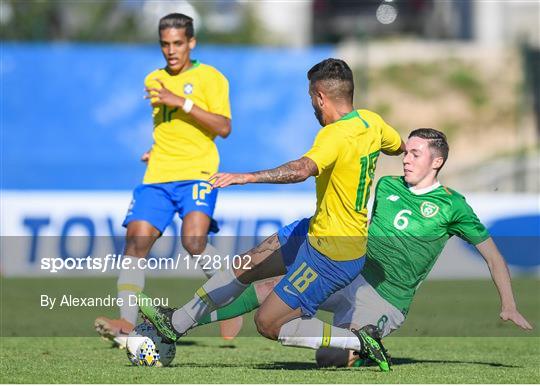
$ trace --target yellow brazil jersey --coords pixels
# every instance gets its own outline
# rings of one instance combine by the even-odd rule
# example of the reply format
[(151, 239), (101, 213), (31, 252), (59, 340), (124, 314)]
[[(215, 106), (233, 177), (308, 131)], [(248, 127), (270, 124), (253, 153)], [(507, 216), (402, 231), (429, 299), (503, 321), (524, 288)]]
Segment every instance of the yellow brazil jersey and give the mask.
[[(217, 148), (214, 142), (215, 135), (208, 131), (180, 108), (172, 108), (163, 104), (153, 108), (153, 120), (154, 124), (152, 152), (143, 181), (144, 184), (188, 180), (206, 180), (219, 169), (219, 156)], [(174, 94), (191, 99), (199, 107), (209, 112), (222, 115), (230, 119), (229, 87), (227, 79), (217, 69), (194, 60), (189, 69), (176, 75), (171, 75), (164, 69), (155, 70), (145, 78), (145, 86), (155, 88), (162, 87), (155, 79), (159, 79)]]
[(312, 147), (304, 156), (310, 158), (317, 164), (319, 173), (316, 179), (317, 209), (310, 222), (308, 236), (311, 245), (321, 253), (334, 260), (352, 260), (363, 256), (366, 252), (367, 236), (367, 203), (377, 161), (380, 151), (395, 152), (401, 147), (401, 136), (377, 114), (367, 110), (354, 110), (337, 121), (322, 128), (319, 132)]

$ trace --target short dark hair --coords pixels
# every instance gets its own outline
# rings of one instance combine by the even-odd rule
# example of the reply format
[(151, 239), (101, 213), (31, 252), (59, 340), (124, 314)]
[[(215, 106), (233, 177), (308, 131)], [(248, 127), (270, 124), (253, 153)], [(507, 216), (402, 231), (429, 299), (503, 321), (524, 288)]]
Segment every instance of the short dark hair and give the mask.
[(188, 39), (191, 39), (194, 35), (193, 18), (183, 14), (177, 13), (172, 13), (165, 16), (160, 19), (159, 23), (158, 34), (163, 30), (171, 28), (180, 29), (185, 29), (185, 34)]
[(338, 59), (330, 58), (322, 61), (314, 66), (309, 70), (307, 76), (311, 86), (318, 82), (324, 82), (323, 86), (331, 98), (336, 99), (344, 99), (352, 104), (354, 92), (354, 87), (353, 74), (350, 68), (345, 61)]
[(449, 151), (449, 146), (445, 134), (440, 131), (436, 130), (432, 128), (419, 128), (414, 130), (409, 134), (408, 138), (417, 137), (428, 140), (428, 143), (433, 155), (439, 157), (443, 157), (443, 163), (439, 169), (440, 170), (444, 165), (448, 157)]

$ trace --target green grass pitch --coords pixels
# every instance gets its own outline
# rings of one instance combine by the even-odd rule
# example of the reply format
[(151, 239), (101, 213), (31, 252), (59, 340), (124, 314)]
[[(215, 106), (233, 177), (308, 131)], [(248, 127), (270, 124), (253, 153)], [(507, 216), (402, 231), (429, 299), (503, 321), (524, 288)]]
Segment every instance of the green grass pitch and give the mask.
[[(251, 316), (247, 316), (241, 337), (227, 342), (217, 336), (217, 326), (207, 326), (183, 339), (177, 348), (176, 358), (169, 368), (138, 368), (130, 365), (124, 352), (113, 348), (92, 333), (92, 320), (99, 314), (115, 315), (115, 310), (88, 308), (46, 311), (40, 309), (37, 294), (75, 293), (79, 296), (98, 296), (114, 292), (115, 279), (8, 279), (2, 278), (2, 331), (0, 357), (0, 383), (540, 383), (540, 338), (538, 332), (540, 317), (539, 281), (535, 279), (520, 279), (515, 281), (514, 287), (521, 310), (537, 328), (531, 333), (523, 333), (512, 326), (498, 321), (498, 297), (490, 280), (428, 281), (422, 286), (405, 325), (400, 332), (384, 340), (394, 360), (393, 372), (381, 373), (374, 367), (351, 369), (316, 369), (313, 350), (285, 347), (256, 335)], [(168, 296), (177, 304), (190, 297), (201, 281), (181, 279), (148, 279), (147, 290), (153, 296)]]

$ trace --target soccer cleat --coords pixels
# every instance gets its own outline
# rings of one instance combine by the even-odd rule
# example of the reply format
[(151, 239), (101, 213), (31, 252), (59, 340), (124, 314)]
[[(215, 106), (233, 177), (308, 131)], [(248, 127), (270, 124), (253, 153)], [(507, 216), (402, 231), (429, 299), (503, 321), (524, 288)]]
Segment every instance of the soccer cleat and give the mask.
[(370, 358), (359, 358), (355, 360), (349, 367), (362, 367), (369, 366), (371, 362), (372, 363), (369, 359)]
[(111, 319), (104, 317), (97, 317), (94, 323), (94, 326), (99, 335), (101, 335), (104, 339), (113, 341), (116, 337), (123, 336), (127, 336), (133, 330), (134, 326), (129, 322), (124, 319)]
[(377, 328), (372, 325), (367, 325), (358, 330), (352, 329), (352, 332), (357, 336), (360, 341), (361, 349), (358, 353), (361, 358), (368, 358), (377, 363), (381, 371), (390, 371), (390, 362), (386, 350), (380, 340), (380, 334)]
[(241, 329), (243, 325), (243, 319), (242, 315), (231, 319), (220, 321), (220, 332), (223, 339), (228, 340), (233, 340), (237, 336)]
[(172, 324), (172, 316), (176, 309), (167, 307), (148, 305), (153, 303), (149, 299), (149, 297), (143, 293), (138, 293), (139, 304), (139, 308), (144, 318), (154, 325), (157, 331), (163, 338), (165, 343), (169, 343), (176, 342), (183, 334), (178, 333), (174, 328)]
[[(355, 356), (356, 359), (351, 359), (349, 366), (350, 367), (366, 367), (374, 365), (376, 365), (377, 364), (368, 358), (359, 358), (357, 352)], [(389, 363), (391, 368), (392, 364), (390, 354), (386, 353), (387, 360)]]

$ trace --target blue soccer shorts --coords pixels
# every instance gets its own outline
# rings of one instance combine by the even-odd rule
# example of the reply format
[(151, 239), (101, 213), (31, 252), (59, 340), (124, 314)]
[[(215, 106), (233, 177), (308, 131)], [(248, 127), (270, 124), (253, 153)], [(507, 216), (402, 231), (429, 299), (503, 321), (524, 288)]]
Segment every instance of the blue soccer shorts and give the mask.
[(347, 261), (337, 261), (329, 258), (311, 246), (307, 237), (310, 219), (307, 218), (294, 222), (282, 228), (278, 233), (284, 263), (287, 270), (286, 274), (274, 288), (275, 293), (292, 309), (301, 308), (303, 316), (313, 317), (321, 304), (332, 294), (352, 282), (360, 273), (365, 261), (364, 257)]
[(162, 233), (165, 229), (172, 221), (175, 213), (178, 213), (180, 218), (184, 218), (184, 216), (193, 211), (199, 211), (204, 213), (211, 218), (211, 222), (209, 232), (216, 233), (219, 229), (216, 221), (212, 218), (215, 207), (218, 192), (217, 189), (212, 189), (210, 184), (206, 181), (191, 180), (184, 181), (150, 184), (142, 184), (136, 187), (133, 193), (133, 197), (122, 226), (126, 227), (130, 222), (141, 220), (147, 221)]

